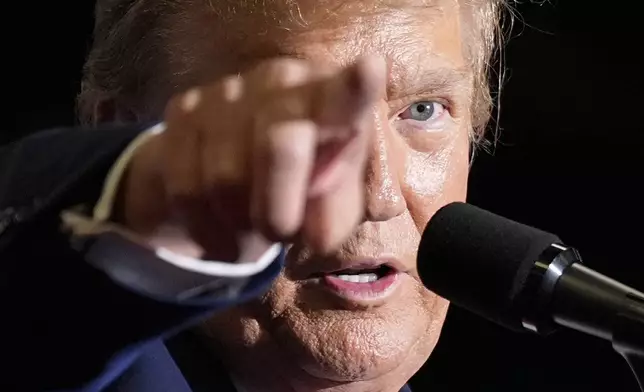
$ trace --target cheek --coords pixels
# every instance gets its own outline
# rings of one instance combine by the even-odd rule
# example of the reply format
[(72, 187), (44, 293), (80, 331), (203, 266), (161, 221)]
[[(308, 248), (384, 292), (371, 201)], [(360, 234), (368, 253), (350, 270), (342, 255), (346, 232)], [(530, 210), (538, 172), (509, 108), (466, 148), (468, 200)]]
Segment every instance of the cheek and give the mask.
[(407, 159), (404, 180), (409, 193), (415, 198), (434, 199), (443, 192), (450, 167), (453, 146), (449, 146), (436, 152), (430, 153), (411, 151)]
[(409, 149), (407, 156), (403, 181), (403, 191), (409, 211), (420, 230), (422, 230), (435, 211), (444, 205), (456, 201), (464, 201), (466, 197), (469, 165), (468, 157), (469, 147), (467, 137), (460, 136), (445, 142), (439, 147), (430, 152), (421, 152)]

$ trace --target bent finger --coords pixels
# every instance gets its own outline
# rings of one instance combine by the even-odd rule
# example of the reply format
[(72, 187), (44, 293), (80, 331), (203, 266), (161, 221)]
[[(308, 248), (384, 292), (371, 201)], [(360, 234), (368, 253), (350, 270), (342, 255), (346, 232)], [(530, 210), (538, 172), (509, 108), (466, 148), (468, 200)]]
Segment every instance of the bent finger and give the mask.
[(251, 215), (254, 223), (266, 237), (272, 240), (281, 241), (289, 239), (299, 231), (302, 222), (305, 209), (310, 175), (315, 156), (317, 126), (312, 122), (305, 120), (294, 121), (270, 125), (265, 131), (257, 132), (255, 140), (251, 210)]

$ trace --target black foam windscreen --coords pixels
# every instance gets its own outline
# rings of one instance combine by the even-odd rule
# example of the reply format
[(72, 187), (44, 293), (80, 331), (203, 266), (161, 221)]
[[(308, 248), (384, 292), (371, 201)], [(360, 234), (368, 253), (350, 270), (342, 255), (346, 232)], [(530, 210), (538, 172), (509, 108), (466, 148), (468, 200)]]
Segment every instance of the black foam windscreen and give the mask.
[(427, 288), (457, 305), (497, 323), (518, 331), (523, 330), (521, 302), (518, 298), (532, 267), (539, 257), (550, 245), (561, 242), (557, 236), (502, 217), (466, 203), (451, 203), (439, 210), (430, 221), (423, 234), (418, 253), (418, 268), (421, 279)]

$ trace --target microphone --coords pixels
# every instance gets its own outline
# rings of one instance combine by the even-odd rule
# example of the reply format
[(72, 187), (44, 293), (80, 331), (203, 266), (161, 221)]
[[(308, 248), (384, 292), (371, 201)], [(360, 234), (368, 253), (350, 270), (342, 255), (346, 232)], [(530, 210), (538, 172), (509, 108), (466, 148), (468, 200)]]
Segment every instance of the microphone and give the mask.
[(557, 236), (502, 217), (465, 203), (452, 203), (440, 209), (429, 222), (420, 242), (417, 264), (421, 279), (427, 288), (458, 306), (515, 331), (532, 331), (545, 336), (561, 326), (611, 341), (615, 350), (629, 359), (634, 371), (644, 356), (644, 294), (584, 266), (577, 250), (564, 244)]

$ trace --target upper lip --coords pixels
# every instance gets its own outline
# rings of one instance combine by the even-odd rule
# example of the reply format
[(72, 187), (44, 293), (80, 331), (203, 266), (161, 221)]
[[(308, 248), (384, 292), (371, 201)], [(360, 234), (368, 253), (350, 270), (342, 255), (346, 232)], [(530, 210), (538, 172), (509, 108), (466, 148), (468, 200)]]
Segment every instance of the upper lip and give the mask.
[(380, 258), (358, 258), (346, 260), (338, 260), (328, 261), (318, 272), (319, 275), (325, 275), (347, 270), (355, 271), (368, 270), (374, 270), (384, 266), (388, 267), (397, 272), (407, 272), (408, 268), (398, 259), (391, 257), (382, 257)]

